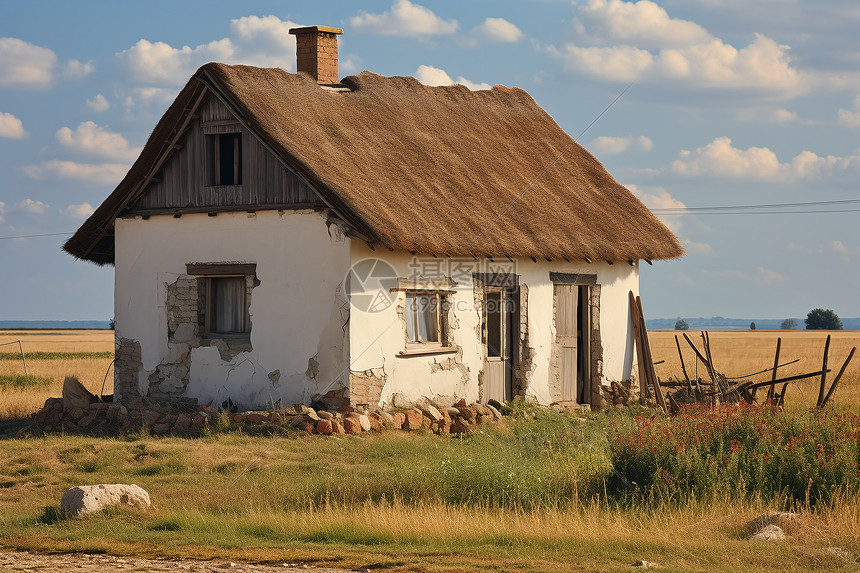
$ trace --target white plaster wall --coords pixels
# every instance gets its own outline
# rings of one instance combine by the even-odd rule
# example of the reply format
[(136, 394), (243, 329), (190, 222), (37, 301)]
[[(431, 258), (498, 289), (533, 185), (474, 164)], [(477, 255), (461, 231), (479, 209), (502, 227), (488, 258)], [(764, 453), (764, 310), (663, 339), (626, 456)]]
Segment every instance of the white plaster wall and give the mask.
[[(467, 370), (468, 382), (462, 383), (463, 372), (457, 369), (432, 372), (433, 363), (445, 362), (451, 355), (422, 356), (404, 358), (396, 356), (405, 348), (405, 327), (397, 313), (397, 304), (403, 304), (405, 294), (399, 293), (397, 302), (383, 311), (370, 313), (352, 307), (350, 323), (350, 370), (355, 371), (372, 371), (378, 375), (384, 373), (388, 378), (382, 394), (382, 402), (389, 404), (396, 393), (413, 400), (436, 395), (461, 397), (471, 402), (479, 399), (478, 375), (483, 365), (483, 352), (479, 335), (480, 315), (474, 304), (472, 283), (459, 286), (450, 298), (459, 327), (449, 331), (454, 343), (462, 349), (461, 361)], [(553, 320), (553, 286), (549, 278), (549, 271), (575, 273), (596, 274), (601, 288), (600, 324), (604, 358), (603, 375), (604, 383), (631, 378), (634, 362), (631, 325), (629, 313), (628, 290), (638, 295), (638, 265), (597, 263), (591, 264), (535, 262), (527, 259), (516, 263), (515, 271), (520, 277), (520, 283), (528, 287), (528, 312), (529, 346), (535, 350), (532, 359), (533, 369), (527, 393), (528, 397), (545, 404), (553, 401), (549, 387), (549, 370), (551, 349), (555, 334)], [(410, 277), (411, 254), (378, 250), (373, 252), (362, 243), (354, 241), (351, 246), (353, 264), (365, 258), (381, 258), (393, 266), (399, 276)]]
[[(431, 373), (434, 363), (447, 364), (454, 354), (423, 356), (397, 357), (405, 348), (406, 338), (405, 325), (397, 312), (397, 306), (405, 305), (405, 293), (399, 292), (395, 303), (379, 312), (366, 312), (352, 304), (350, 314), (350, 347), (351, 351), (350, 370), (355, 371), (373, 370), (377, 375), (384, 373), (388, 380), (381, 397), (382, 403), (390, 405), (395, 394), (400, 394), (407, 400), (417, 401), (423, 397), (442, 396), (465, 398), (468, 403), (478, 401), (477, 375), (481, 368), (483, 358), (478, 331), (481, 319), (475, 310), (472, 290), (470, 286), (450, 296), (449, 301), (453, 306), (453, 313), (460, 326), (449, 331), (453, 345), (461, 346), (462, 353), (461, 361), (470, 381), (463, 383), (464, 369), (458, 368)], [(391, 264), (400, 277), (410, 277), (409, 263), (413, 256), (404, 252), (372, 251), (361, 242), (352, 241), (352, 260), (354, 264), (366, 258), (380, 258)]]
[[(256, 263), (256, 275), (261, 283), (252, 290), (250, 311), (252, 351), (240, 353), (229, 362), (223, 362), (213, 346), (192, 349), (190, 379), (185, 395), (216, 404), (229, 397), (243, 408), (259, 407), (281, 398), (285, 404), (310, 401), (315, 395), (343, 386), (347, 378), (346, 361), (348, 350), (344, 324), (348, 317), (348, 308), (341, 285), (350, 263), (350, 241), (335, 233), (330, 237), (324, 215), (311, 211), (263, 211), (256, 213), (221, 213), (214, 217), (201, 214), (120, 219), (116, 221), (115, 313), (118, 336), (140, 342), (143, 365), (140, 386), (145, 390), (147, 372), (151, 371), (167, 357), (166, 286), (185, 274), (187, 262), (227, 262)], [(315, 356), (321, 368), (314, 380), (306, 377), (310, 358)], [(273, 385), (268, 375), (278, 369), (281, 378)]]
[(529, 286), (529, 345), (534, 348), (533, 363), (534, 368), (527, 395), (542, 403), (548, 403), (552, 401), (549, 385), (549, 372), (551, 349), (555, 334), (553, 315), (553, 285), (548, 277), (550, 272), (597, 274), (597, 282), (601, 287), (600, 329), (603, 348), (603, 383), (630, 379), (634, 363), (633, 335), (629, 309), (628, 292), (633, 291), (635, 296), (639, 293), (638, 265), (597, 263), (535, 262), (528, 260), (517, 267), (521, 283)]

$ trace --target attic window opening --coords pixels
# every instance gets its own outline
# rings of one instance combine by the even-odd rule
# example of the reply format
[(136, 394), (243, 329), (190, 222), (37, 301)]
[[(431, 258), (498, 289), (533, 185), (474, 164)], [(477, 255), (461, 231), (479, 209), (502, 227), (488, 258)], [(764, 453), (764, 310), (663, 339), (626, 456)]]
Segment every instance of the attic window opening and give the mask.
[(207, 135), (208, 175), (207, 179), (210, 186), (233, 186), (242, 184), (242, 135), (239, 131), (231, 133), (222, 133)]

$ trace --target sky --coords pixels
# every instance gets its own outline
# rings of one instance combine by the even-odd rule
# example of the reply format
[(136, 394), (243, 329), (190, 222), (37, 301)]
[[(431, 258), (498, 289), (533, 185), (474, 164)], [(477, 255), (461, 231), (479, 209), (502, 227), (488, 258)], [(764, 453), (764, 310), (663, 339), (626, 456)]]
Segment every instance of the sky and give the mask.
[(219, 1), (77, 2), (33, 0), (0, 4), (0, 320), (109, 320), (113, 314), (113, 271), (65, 255), (60, 246), (124, 176), (158, 119), (193, 72), (209, 60), (295, 70), (295, 45), (289, 27), (312, 25), (340, 26), (340, 71), (342, 77), (368, 70), (387, 76), (410, 75), (432, 85), (459, 83), (476, 90), (499, 84), (524, 88), (566, 131), (590, 151), (677, 234), (688, 253), (681, 259), (642, 264), (641, 291), (646, 318), (714, 316), (762, 318), (803, 317), (813, 307), (829, 308), (844, 317), (860, 317), (860, 46), (860, 4), (853, 0), (716, 0), (442, 1)]

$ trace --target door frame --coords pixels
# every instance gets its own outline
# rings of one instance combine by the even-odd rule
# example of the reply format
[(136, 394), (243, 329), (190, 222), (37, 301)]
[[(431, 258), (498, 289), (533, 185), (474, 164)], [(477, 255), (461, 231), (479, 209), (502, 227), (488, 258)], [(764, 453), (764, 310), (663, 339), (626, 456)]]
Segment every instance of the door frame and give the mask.
[[(503, 402), (512, 400), (516, 394), (516, 375), (520, 360), (519, 344), (520, 320), (520, 295), (519, 276), (511, 273), (474, 273), (473, 280), (476, 298), (480, 297), (482, 364), (482, 382), (479, 387), (479, 396), (482, 403), (494, 398)], [(500, 356), (489, 356), (489, 348), (487, 316), (488, 297), (490, 293), (500, 295), (500, 303), (505, 312), (500, 316), (501, 340)], [(504, 362), (504, 371), (503, 396), (490, 396), (486, 377), (489, 372), (489, 363)]]

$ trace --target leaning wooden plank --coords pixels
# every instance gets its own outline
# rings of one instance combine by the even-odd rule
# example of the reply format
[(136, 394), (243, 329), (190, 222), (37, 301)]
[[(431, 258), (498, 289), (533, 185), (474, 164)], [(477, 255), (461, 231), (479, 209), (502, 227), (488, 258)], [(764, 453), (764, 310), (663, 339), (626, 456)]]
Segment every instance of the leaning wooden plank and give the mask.
[(772, 402), (774, 397), (775, 389), (775, 384), (772, 380), (776, 380), (777, 376), (778, 363), (781, 345), (781, 337), (778, 337), (775, 355), (771, 386), (769, 388), (767, 396), (767, 402)]
[(834, 394), (838, 384), (846, 369), (848, 365), (853, 357), (857, 347), (852, 347), (852, 348), (846, 360), (842, 366), (833, 383), (830, 389), (824, 399), (821, 407), (825, 406)]
[(820, 408), (823, 404), (825, 393), (826, 378), (829, 349), (831, 339), (831, 335), (828, 334), (826, 339), (823, 358), (822, 373), (820, 381), (819, 393), (816, 406)]
[(636, 301), (640, 322), (640, 332), (643, 342), (643, 348), (647, 363), (647, 371), (651, 385), (655, 393), (657, 403), (664, 412), (668, 412), (668, 408), (658, 381), (653, 364), (653, 359), (650, 348), (650, 344), (647, 337), (647, 328), (644, 319), (644, 315), (641, 303), (641, 297), (636, 296)]
[[(816, 371), (814, 372), (792, 376), (775, 380), (773, 383), (778, 384), (786, 383), (808, 378), (819, 376), (824, 372), (821, 371)], [(759, 388), (770, 385), (772, 381), (764, 381), (766, 382), (748, 383), (744, 383), (737, 388), (745, 388), (750, 389)], [(826, 372), (831, 372), (831, 370), (827, 370)]]
[(681, 366), (684, 377), (688, 385), (690, 384), (690, 379), (686, 370), (685, 364), (681, 350), (678, 337), (677, 335), (674, 336)]
[(716, 381), (711, 375), (711, 371), (710, 364), (706, 358), (702, 355), (691, 340), (685, 332), (681, 334), (691, 347), (698, 358), (703, 364), (711, 377), (712, 383), (716, 386)]
[(637, 355), (639, 378), (639, 388), (640, 392), (639, 401), (640, 405), (645, 405), (646, 401), (647, 385), (648, 381), (645, 372), (645, 361), (643, 347), (640, 329), (640, 322), (638, 314), (638, 309), (633, 291), (629, 291), (629, 299), (632, 327), (633, 325), (634, 343)]

